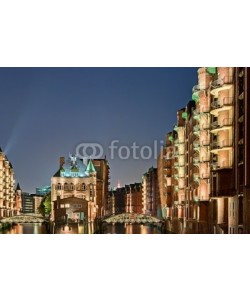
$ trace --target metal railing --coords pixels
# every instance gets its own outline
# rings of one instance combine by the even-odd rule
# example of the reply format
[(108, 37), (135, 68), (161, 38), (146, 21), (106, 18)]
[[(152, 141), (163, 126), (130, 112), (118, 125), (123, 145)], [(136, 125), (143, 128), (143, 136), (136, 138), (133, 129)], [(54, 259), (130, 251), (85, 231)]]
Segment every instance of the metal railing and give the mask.
[(192, 89), (193, 94), (194, 93), (197, 92), (201, 90), (199, 85), (195, 85)]
[(228, 84), (232, 82), (232, 77), (228, 76), (223, 77), (225, 78), (219, 78), (211, 83), (211, 87), (214, 89), (221, 87), (225, 84)]
[(224, 118), (224, 119), (220, 121), (216, 121), (211, 123), (211, 128), (214, 129), (221, 128), (227, 126), (232, 126), (233, 122), (233, 119), (231, 118)]
[(200, 125), (195, 125), (193, 128), (193, 132), (199, 132), (200, 130)]
[(225, 106), (232, 106), (233, 102), (233, 98), (231, 97), (225, 97), (222, 99), (217, 99), (212, 102), (211, 105), (212, 108), (217, 109), (221, 108)]
[(217, 149), (221, 148), (230, 147), (232, 146), (232, 140), (230, 139), (226, 139), (222, 141), (218, 141), (214, 142), (211, 144), (212, 148), (213, 149)]

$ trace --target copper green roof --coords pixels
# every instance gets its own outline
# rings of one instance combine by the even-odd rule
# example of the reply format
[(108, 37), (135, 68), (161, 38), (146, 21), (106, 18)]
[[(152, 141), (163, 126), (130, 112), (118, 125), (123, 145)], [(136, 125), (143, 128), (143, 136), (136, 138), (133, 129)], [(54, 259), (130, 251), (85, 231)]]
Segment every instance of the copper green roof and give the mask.
[(217, 72), (217, 68), (215, 67), (208, 67), (207, 70), (208, 73), (213, 75), (214, 74), (218, 73)]
[(93, 164), (92, 160), (90, 160), (87, 167), (86, 171), (88, 174), (92, 173), (96, 173), (96, 170)]
[(182, 118), (186, 120), (187, 120), (188, 116), (187, 112), (183, 112), (182, 114)]
[(200, 92), (194, 92), (192, 96), (192, 100), (193, 100), (197, 103), (199, 100), (199, 94), (198, 93)]
[(174, 139), (172, 135), (170, 135), (169, 138), (170, 141), (173, 141)]
[(71, 172), (79, 172), (79, 169), (75, 166), (74, 165), (71, 169)]

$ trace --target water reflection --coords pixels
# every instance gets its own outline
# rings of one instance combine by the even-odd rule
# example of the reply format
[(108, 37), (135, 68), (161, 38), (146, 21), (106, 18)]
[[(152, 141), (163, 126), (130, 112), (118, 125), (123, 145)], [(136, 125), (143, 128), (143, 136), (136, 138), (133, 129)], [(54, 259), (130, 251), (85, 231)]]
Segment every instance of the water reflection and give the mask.
[(106, 224), (104, 228), (104, 234), (161, 234), (161, 229), (155, 225), (150, 225), (130, 224)]
[(46, 226), (43, 224), (30, 224), (24, 223), (26, 224), (18, 224), (14, 225), (10, 228), (1, 232), (0, 233), (5, 234), (47, 234)]

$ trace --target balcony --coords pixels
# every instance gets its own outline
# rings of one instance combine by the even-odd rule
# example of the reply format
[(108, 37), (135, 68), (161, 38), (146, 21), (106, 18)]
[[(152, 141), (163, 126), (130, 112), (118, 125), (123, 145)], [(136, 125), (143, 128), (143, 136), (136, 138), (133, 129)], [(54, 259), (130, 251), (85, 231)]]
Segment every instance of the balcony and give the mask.
[(239, 100), (244, 100), (244, 90), (239, 96)]
[(231, 169), (232, 167), (233, 166), (227, 163), (221, 163), (219, 164), (218, 162), (214, 162), (211, 164), (212, 170), (213, 171), (214, 171), (226, 169)]
[(193, 132), (197, 134), (200, 132), (200, 125), (195, 125), (193, 128)]
[(231, 118), (226, 118), (220, 121), (216, 121), (211, 124), (211, 132), (213, 133), (217, 132), (221, 130), (223, 130), (227, 127), (231, 127), (233, 124), (233, 119)]
[(199, 165), (200, 161), (200, 159), (198, 158), (194, 158), (193, 161), (193, 165)]
[(200, 86), (199, 85), (195, 85), (192, 89), (192, 93), (196, 93), (200, 91), (201, 91)]
[(223, 78), (219, 78), (211, 83), (211, 94), (215, 96), (218, 96), (218, 93), (223, 90), (227, 90), (231, 88), (232, 86), (232, 78), (230, 77), (225, 77)]
[(231, 149), (232, 145), (232, 140), (230, 139), (225, 139), (227, 140), (213, 142), (211, 145), (211, 152), (217, 154), (215, 153), (221, 150), (226, 150)]
[(218, 116), (218, 113), (221, 111), (226, 110), (230, 110), (233, 105), (233, 98), (231, 97), (225, 97), (222, 99), (218, 99), (214, 100), (211, 104), (211, 108), (212, 108), (210, 113), (216, 116)]
[(193, 109), (193, 118), (197, 120), (200, 118), (200, 113), (199, 109), (195, 109), (194, 111)]
[(194, 173), (193, 176), (193, 180), (197, 182), (201, 181), (200, 180), (200, 174), (198, 173)]
[(193, 145), (194, 150), (199, 150), (200, 146), (200, 141), (195, 141), (194, 140)]

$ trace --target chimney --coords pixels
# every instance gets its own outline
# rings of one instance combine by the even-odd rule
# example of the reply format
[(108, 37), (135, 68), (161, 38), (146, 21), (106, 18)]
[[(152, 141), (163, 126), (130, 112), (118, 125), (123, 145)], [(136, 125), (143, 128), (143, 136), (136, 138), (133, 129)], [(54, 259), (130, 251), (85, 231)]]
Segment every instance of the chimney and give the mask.
[(65, 157), (60, 157), (60, 163), (59, 161), (60, 165), (60, 168), (63, 167), (64, 163), (65, 165)]

